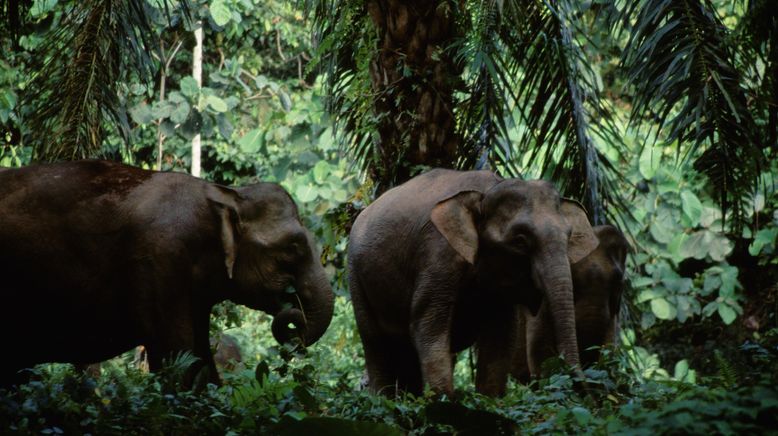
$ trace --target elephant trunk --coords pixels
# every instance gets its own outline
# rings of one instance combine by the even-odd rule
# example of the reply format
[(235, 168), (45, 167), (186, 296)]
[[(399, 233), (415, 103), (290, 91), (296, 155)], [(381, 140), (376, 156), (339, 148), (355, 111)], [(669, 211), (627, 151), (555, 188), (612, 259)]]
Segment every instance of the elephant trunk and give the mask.
[(580, 361), (576, 332), (573, 286), (570, 268), (565, 241), (560, 241), (556, 243), (546, 245), (533, 263), (533, 277), (539, 287), (544, 290), (552, 320), (557, 349), (561, 353), (568, 364), (575, 367), (579, 365)]
[(323, 268), (316, 263), (311, 272), (303, 275), (297, 282), (296, 290), (298, 299), (293, 303), (296, 307), (281, 310), (274, 318), (271, 328), (274, 338), (280, 343), (287, 343), (294, 338), (301, 338), (305, 346), (313, 344), (325, 333), (333, 316), (334, 304), (334, 295)]

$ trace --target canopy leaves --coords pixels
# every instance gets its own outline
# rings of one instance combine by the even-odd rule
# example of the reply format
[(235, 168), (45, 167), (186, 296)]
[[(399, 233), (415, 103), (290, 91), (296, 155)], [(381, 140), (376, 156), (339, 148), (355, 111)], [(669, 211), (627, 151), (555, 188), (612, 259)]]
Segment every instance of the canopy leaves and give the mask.
[(763, 162), (760, 144), (761, 139), (748, 105), (740, 74), (734, 65), (735, 49), (729, 42), (730, 34), (719, 18), (714, 7), (709, 0), (645, 0), (631, 3), (623, 12), (627, 19), (634, 19), (629, 40), (624, 50), (623, 61), (629, 80), (635, 90), (631, 118), (632, 124), (637, 124), (648, 114), (652, 115), (657, 130), (665, 134), (669, 142), (677, 141), (682, 157), (695, 159), (695, 167), (708, 176), (725, 213), (731, 208), (735, 222), (740, 222), (743, 215), (744, 201), (753, 195)]

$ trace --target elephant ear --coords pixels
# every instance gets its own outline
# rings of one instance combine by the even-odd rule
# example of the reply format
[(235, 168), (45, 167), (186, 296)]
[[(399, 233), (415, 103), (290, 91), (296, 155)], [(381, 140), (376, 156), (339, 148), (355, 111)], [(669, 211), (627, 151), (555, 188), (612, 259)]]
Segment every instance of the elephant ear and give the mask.
[(611, 312), (615, 317), (619, 312), (624, 280), (626, 256), (631, 249), (629, 243), (621, 231), (615, 227), (608, 225), (594, 227), (594, 231), (600, 243), (601, 250), (605, 251), (608, 259), (612, 262), (614, 273), (612, 280), (616, 281), (610, 285), (611, 291), (609, 297), (609, 307)]
[(439, 202), (432, 209), (430, 219), (433, 224), (454, 250), (470, 264), (474, 264), (478, 246), (478, 234), (476, 224), (476, 220), (480, 212), (480, 205), (483, 194), (476, 191), (462, 191), (453, 196)]
[(232, 280), (234, 267), (236, 259), (238, 243), (240, 236), (240, 218), (237, 205), (240, 198), (239, 194), (233, 190), (226, 187), (216, 186), (213, 191), (208, 193), (208, 200), (211, 208), (215, 215), (224, 252), (224, 261), (228, 277)]
[(598, 247), (599, 242), (588, 219), (587, 213), (581, 204), (574, 200), (566, 199), (562, 199), (560, 207), (561, 212), (571, 226), (572, 230), (568, 243), (568, 256), (571, 264), (574, 264), (587, 256)]

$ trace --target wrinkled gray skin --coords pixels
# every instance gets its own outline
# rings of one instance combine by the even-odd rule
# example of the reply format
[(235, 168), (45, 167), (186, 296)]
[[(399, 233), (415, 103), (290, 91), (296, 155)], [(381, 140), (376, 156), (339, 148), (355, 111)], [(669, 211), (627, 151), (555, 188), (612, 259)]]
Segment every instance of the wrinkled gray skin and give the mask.
[[(154, 172), (105, 161), (82, 161), (43, 165), (0, 171), (0, 308), (0, 334), (6, 348), (20, 351), (3, 358), (0, 379), (4, 383), (23, 381), (17, 371), (44, 362), (92, 363), (104, 360), (144, 343), (151, 370), (159, 369), (163, 360), (189, 349), (209, 370), (211, 381), (219, 382), (207, 336), (211, 306), (226, 299), (275, 315), (271, 330), (281, 343), (299, 335), (310, 345), (326, 331), (333, 313), (333, 294), (312, 239), (299, 220), (297, 209), (289, 195), (277, 184), (263, 183), (231, 189), (183, 174)], [(285, 291), (291, 284), (300, 300)]]
[[(613, 343), (618, 333), (618, 320), (621, 297), (623, 289), (626, 256), (629, 249), (628, 242), (617, 228), (608, 225), (593, 227), (599, 242), (597, 249), (576, 263), (571, 265), (575, 302), (575, 322), (582, 367), (596, 362), (599, 356), (598, 350), (586, 350), (589, 348)], [(544, 301), (535, 317), (525, 309), (520, 309), (518, 348), (511, 374), (520, 381), (528, 382), (532, 376), (540, 376), (543, 361), (557, 354), (555, 343), (553, 315)]]
[(577, 203), (561, 199), (551, 184), (539, 181), (503, 180), (488, 171), (463, 172), (439, 169), (431, 171), (385, 193), (360, 214), (352, 228), (348, 253), (351, 295), (358, 328), (363, 343), (370, 388), (374, 391), (390, 394), (397, 388), (419, 394), (426, 383), (437, 393), (453, 394), (452, 354), (475, 344), (478, 350), (476, 389), (488, 395), (503, 395), (516, 344), (518, 303), (537, 310), (542, 299), (547, 299), (554, 315), (559, 347), (571, 365), (577, 365), (579, 358), (575, 332), (572, 285), (569, 265), (588, 254), (597, 245), (584, 211)]

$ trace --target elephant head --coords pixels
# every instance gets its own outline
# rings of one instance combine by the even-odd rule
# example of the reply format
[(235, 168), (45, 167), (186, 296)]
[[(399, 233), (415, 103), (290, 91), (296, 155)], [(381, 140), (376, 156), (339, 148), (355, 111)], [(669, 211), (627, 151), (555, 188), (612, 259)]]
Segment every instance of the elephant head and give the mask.
[(579, 261), (595, 249), (598, 243), (582, 206), (577, 202), (560, 198), (556, 189), (549, 182), (508, 179), (500, 182), (486, 192), (468, 191), (461, 192), (438, 203), (432, 211), (431, 221), (448, 242), (464, 259), (475, 267), (478, 286), (485, 292), (497, 292), (502, 299), (529, 306), (532, 311), (537, 311), (542, 297), (545, 298), (553, 315), (556, 345), (571, 366), (579, 365), (579, 352), (576, 336), (573, 287), (570, 265)]
[(618, 330), (619, 311), (624, 279), (626, 255), (629, 250), (629, 244), (621, 232), (613, 226), (606, 225), (593, 228), (600, 245), (590, 254), (571, 266), (574, 285), (576, 321), (579, 348), (582, 354), (581, 359), (584, 366), (595, 362), (599, 356), (597, 350), (586, 350), (592, 347), (608, 344), (615, 341)]
[[(278, 185), (270, 183), (260, 183), (235, 189), (211, 186), (209, 199), (217, 218), (219, 235), (223, 251), (224, 269), (231, 285), (228, 300), (273, 314), (272, 333), (280, 343), (288, 342), (294, 337), (300, 337), (305, 345), (310, 345), (319, 339), (327, 329), (333, 315), (334, 295), (320, 260), (319, 254), (312, 237), (301, 223), (296, 205), (286, 191)], [(294, 287), (296, 293), (286, 292), (290, 286)]]

